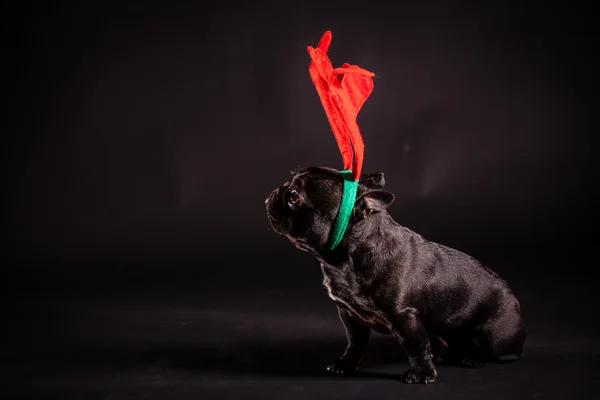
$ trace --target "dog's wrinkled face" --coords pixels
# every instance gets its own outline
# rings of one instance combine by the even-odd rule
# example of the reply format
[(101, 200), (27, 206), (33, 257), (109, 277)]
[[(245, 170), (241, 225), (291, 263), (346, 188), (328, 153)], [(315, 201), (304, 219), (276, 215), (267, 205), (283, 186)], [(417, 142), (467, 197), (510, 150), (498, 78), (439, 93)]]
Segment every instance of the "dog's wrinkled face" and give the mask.
[[(316, 167), (293, 170), (289, 180), (272, 192), (265, 200), (266, 210), (269, 222), (274, 231), (285, 236), (297, 247), (305, 251), (323, 249), (326, 245), (339, 208), (343, 187), (342, 178), (336, 170), (330, 168)], [(382, 211), (394, 200), (391, 193), (380, 190), (384, 185), (383, 173), (376, 174), (361, 175), (359, 182), (359, 188), (352, 220), (356, 221), (369, 215), (373, 212)]]

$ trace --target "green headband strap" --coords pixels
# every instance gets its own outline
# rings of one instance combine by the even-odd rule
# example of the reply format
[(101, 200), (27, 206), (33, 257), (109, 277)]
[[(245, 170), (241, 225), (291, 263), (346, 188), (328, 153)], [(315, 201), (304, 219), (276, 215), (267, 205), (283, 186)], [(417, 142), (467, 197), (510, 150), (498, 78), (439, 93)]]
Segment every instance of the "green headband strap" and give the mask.
[(339, 172), (343, 179), (343, 190), (339, 210), (330, 235), (329, 242), (329, 249), (332, 250), (339, 244), (346, 230), (353, 210), (358, 188), (358, 181), (352, 181), (352, 170), (343, 170)]

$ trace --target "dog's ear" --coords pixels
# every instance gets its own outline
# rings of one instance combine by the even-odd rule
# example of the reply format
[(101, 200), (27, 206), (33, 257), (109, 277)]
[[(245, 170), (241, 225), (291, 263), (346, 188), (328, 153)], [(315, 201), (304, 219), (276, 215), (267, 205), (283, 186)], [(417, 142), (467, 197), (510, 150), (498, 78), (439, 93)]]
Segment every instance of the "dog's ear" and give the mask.
[(384, 174), (381, 171), (380, 173), (366, 174), (361, 174), (359, 182), (365, 186), (370, 189), (382, 189), (385, 184)]
[(384, 190), (372, 190), (366, 192), (358, 197), (355, 203), (354, 210), (354, 216), (359, 220), (364, 218), (371, 214), (381, 212), (391, 205), (395, 197), (392, 193)]

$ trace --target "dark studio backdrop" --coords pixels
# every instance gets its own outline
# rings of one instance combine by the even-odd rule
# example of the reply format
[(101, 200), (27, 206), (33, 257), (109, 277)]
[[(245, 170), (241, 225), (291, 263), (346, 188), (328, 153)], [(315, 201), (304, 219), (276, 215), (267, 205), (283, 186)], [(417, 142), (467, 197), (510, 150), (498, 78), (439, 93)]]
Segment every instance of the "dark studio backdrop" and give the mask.
[(595, 319), (589, 316), (596, 304), (593, 249), (596, 175), (592, 142), (596, 127), (597, 67), (592, 14), (588, 8), (517, 2), (442, 5), (398, 2), (386, 4), (276, 2), (260, 5), (212, 5), (200, 2), (90, 2), (16, 2), (3, 13), (10, 21), (6, 42), (10, 96), (4, 143), (5, 282), (9, 296), (3, 366), (14, 394), (32, 392), (62, 398), (134, 398), (146, 394), (164, 398), (187, 396), (302, 398), (344, 393), (400, 392), (409, 390), (392, 378), (403, 370), (401, 349), (384, 337), (375, 339), (371, 368), (387, 379), (329, 380), (321, 376), (325, 364), (341, 354), (346, 342), (333, 305), (325, 295), (317, 262), (268, 229), (264, 208), (264, 196), (287, 179), (291, 167), (317, 165), (340, 168), (342, 160), (308, 72), (307, 45), (315, 45), (325, 29), (334, 32), (329, 56), (336, 65), (347, 61), (376, 73), (375, 88), (357, 119), (366, 144), (364, 172), (385, 172), (387, 189), (397, 194), (389, 212), (404, 226), (479, 258), (507, 280), (520, 299), (530, 326), (529, 361), (481, 372), (440, 368), (440, 382), (420, 394), (430, 397), (512, 395), (518, 398), (591, 397), (591, 380), (598, 377), (599, 351)]

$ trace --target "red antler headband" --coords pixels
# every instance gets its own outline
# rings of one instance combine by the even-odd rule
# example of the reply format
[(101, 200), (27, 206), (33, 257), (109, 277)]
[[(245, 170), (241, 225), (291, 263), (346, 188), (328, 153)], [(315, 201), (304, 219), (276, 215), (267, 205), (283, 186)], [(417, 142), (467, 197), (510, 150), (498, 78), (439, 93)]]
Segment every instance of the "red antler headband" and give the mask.
[[(308, 46), (308, 52), (312, 60), (309, 67), (310, 76), (318, 93), (343, 159), (344, 171), (340, 171), (344, 181), (344, 189), (341, 203), (330, 239), (330, 248), (335, 248), (345, 232), (356, 197), (358, 182), (362, 168), (364, 153), (364, 145), (356, 119), (361, 108), (373, 89), (373, 82), (371, 78), (374, 74), (357, 66), (344, 63), (341, 68), (333, 68), (331, 62), (326, 54), (332, 39), (331, 31), (326, 31), (315, 48)], [(352, 177), (352, 182), (346, 178), (350, 173)]]

